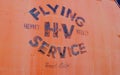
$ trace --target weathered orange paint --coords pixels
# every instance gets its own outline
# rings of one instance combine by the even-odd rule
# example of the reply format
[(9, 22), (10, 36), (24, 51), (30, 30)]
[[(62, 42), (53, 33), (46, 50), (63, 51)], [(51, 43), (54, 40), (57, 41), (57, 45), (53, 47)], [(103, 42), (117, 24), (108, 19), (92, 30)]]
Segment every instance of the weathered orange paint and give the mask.
[[(0, 3), (0, 75), (120, 75), (120, 9), (117, 5), (113, 0), (18, 0), (10, 0), (4, 1), (6, 0), (1, 0)], [(56, 47), (60, 47), (63, 49), (64, 46), (67, 47), (66, 57), (61, 59), (58, 50), (56, 54), (56, 58), (52, 58), (52, 56), (48, 57), (47, 54), (43, 54), (37, 51), (40, 45), (41, 47), (42, 42), (39, 42), (39, 46), (36, 47), (32, 47), (29, 43), (29, 41), (34, 39), (33, 38), (37, 35), (39, 36), (50, 45), (54, 45)], [(76, 12), (77, 14), (85, 19), (84, 27), (80, 27), (76, 25), (75, 21), (71, 21), (71, 19), (64, 16), (61, 16), (60, 13), (62, 6), (66, 7), (66, 9), (71, 8), (72, 12)], [(51, 30), (50, 33), (50, 37), (45, 37), (44, 34), (44, 22), (49, 21), (53, 26), (52, 22), (58, 22), (60, 29), (58, 38), (53, 38)], [(85, 46), (85, 50), (86, 52), (82, 54), (80, 54), (76, 56), (72, 54), (70, 49), (73, 44), (79, 44), (84, 42)], [(70, 38), (66, 39), (65, 39), (63, 30), (61, 24), (64, 23), (68, 26), (68, 32), (70, 29), (71, 25), (72, 25), (76, 26)], [(40, 18), (38, 21), (33, 18), (29, 12), (33, 7), (37, 8), (40, 12), (39, 18)], [(54, 6), (58, 3), (59, 7), (55, 15), (46, 5), (46, 4), (50, 4)], [(44, 16), (40, 10), (39, 10), (39, 6), (43, 7), (45, 11), (49, 10), (51, 12), (49, 16)], [(26, 24), (34, 24), (38, 25), (38, 28), (34, 29), (35, 28), (27, 29), (23, 26)], [(77, 33), (76, 30), (81, 30), (86, 31), (86, 35), (81, 35), (81, 32)], [(78, 51), (78, 47), (77, 49), (76, 47), (74, 51)], [(46, 52), (47, 53), (49, 48), (48, 47)]]

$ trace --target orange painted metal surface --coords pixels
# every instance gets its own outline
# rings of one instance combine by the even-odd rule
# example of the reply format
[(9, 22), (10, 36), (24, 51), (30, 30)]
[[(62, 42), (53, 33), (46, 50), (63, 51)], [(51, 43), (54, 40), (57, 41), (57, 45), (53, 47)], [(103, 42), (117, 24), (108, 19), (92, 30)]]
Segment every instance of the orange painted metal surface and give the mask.
[(2, 0), (0, 2), (0, 75), (120, 75), (120, 9), (114, 1), (110, 0), (54, 0), (56, 1), (50, 0), (19, 0), (21, 1), (15, 0), (10, 0), (6, 1)]

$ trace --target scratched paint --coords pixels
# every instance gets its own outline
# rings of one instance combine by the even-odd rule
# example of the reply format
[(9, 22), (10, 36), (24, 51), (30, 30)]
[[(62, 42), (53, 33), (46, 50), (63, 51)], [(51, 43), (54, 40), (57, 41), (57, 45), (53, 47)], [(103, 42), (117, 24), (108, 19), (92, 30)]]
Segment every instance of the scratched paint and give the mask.
[(120, 13), (120, 9), (118, 3), (114, 0), (64, 0), (66, 1), (60, 0), (53, 1), (47, 0), (19, 0), (21, 1), (14, 0), (10, 1), (1, 0), (0, 7), (0, 75), (120, 75), (120, 48)]

